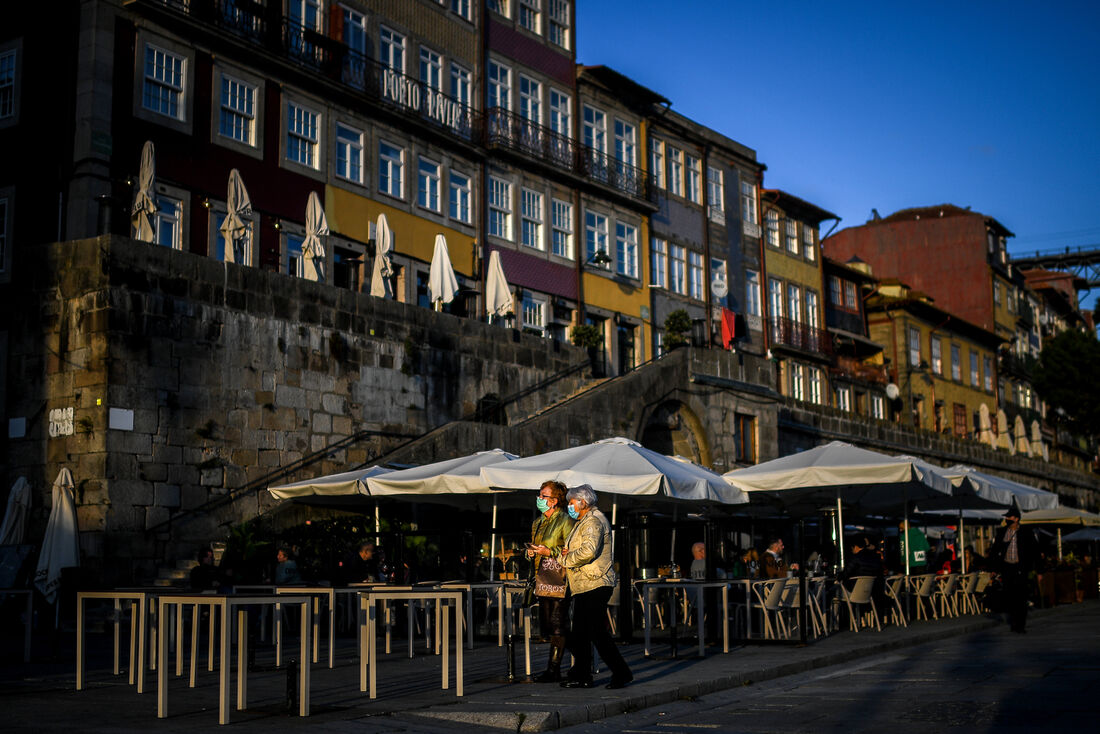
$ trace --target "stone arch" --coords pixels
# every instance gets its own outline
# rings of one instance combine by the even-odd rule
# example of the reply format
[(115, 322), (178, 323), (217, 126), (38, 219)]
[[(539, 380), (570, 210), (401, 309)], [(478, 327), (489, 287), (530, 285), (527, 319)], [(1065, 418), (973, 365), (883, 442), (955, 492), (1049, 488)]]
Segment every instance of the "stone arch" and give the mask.
[(707, 466), (711, 465), (712, 457), (708, 438), (702, 422), (694, 410), (686, 404), (678, 400), (671, 399), (660, 403), (649, 415), (642, 429), (640, 440), (643, 446), (668, 455), (680, 455), (691, 459), (697, 463)]

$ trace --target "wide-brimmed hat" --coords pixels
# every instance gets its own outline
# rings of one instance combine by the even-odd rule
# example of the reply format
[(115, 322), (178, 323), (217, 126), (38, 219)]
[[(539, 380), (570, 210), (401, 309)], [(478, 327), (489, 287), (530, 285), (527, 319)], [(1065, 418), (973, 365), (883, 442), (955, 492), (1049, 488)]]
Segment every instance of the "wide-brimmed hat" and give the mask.
[(1008, 510), (1004, 513), (1003, 517), (1014, 517), (1018, 519), (1022, 517), (1020, 509), (1018, 503), (1014, 497)]

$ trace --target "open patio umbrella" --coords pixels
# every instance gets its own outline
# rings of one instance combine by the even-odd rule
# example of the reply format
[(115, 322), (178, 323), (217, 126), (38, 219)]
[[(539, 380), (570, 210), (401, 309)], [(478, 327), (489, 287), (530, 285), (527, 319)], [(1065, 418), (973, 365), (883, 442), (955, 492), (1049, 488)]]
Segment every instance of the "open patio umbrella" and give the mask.
[(375, 251), (370, 295), (382, 298), (393, 298), (394, 296), (391, 278), (393, 274), (393, 268), (390, 255), (393, 249), (393, 236), (386, 217), (384, 213), (380, 213), (377, 220)]
[(226, 205), (227, 213), (220, 228), (221, 233), (225, 241), (225, 261), (248, 265), (247, 248), (251, 241), (252, 229), (251, 217), (253, 212), (249, 196), (238, 169), (234, 168), (229, 173)]
[(35, 574), (35, 585), (46, 599), (48, 603), (54, 603), (61, 583), (61, 572), (63, 568), (80, 566), (78, 529), (73, 491), (74, 485), (70, 469), (62, 467), (53, 484), (51, 511), (47, 525)]
[(1063, 542), (1100, 541), (1100, 528), (1084, 528), (1068, 534), (1062, 538)]
[(136, 239), (147, 242), (153, 242), (155, 237), (154, 218), (158, 210), (155, 191), (155, 158), (154, 145), (152, 141), (146, 141), (143, 146), (139, 174), (138, 188), (136, 192), (132, 209), (131, 219)]
[(458, 289), (458, 284), (449, 255), (445, 237), (441, 234), (437, 234), (435, 239), (433, 257), (430, 265), (429, 280), (429, 295), (434, 308), (438, 311), (442, 309), (442, 305), (453, 301)]
[(508, 313), (513, 311), (513, 297), (509, 285), (505, 276), (499, 252), (495, 250), (490, 255), (486, 283), (486, 311), (490, 318), (494, 316), (501, 318), (505, 317)]
[(13, 484), (8, 499), (3, 523), (0, 527), (0, 545), (17, 545), (22, 543), (25, 531), (25, 521), (31, 502), (30, 486), (25, 477), (19, 476)]
[(1046, 524), (1092, 526), (1100, 526), (1100, 515), (1074, 508), (1066, 507), (1056, 507), (1056, 508), (1037, 510), (1029, 512), (1024, 511), (1020, 520), (1021, 524)]
[(327, 236), (330, 232), (322, 205), (316, 192), (311, 191), (307, 201), (305, 224), (306, 231), (302, 247), (302, 253), (304, 269), (304, 278), (319, 282), (325, 282), (325, 260), (326, 254), (322, 238)]
[(997, 490), (1010, 493), (1020, 507), (1024, 511), (1054, 508), (1058, 506), (1058, 498), (1057, 494), (1012, 480), (982, 472), (972, 467), (965, 465), (955, 465), (944, 470), (950, 476), (967, 476), (975, 481)]
[(268, 487), (269, 494), (278, 499), (291, 499), (315, 496), (343, 496), (354, 495), (367, 496), (366, 480), (370, 477), (393, 472), (389, 469), (378, 465), (324, 476), (283, 485)]

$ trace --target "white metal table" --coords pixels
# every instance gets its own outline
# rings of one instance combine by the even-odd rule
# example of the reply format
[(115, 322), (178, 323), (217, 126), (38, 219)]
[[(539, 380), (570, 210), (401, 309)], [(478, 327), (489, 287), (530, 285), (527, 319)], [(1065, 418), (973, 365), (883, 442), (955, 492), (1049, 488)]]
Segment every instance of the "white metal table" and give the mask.
[[(729, 582), (725, 580), (716, 580), (712, 581), (683, 579), (644, 579), (635, 580), (634, 584), (644, 590), (642, 594), (644, 614), (644, 654), (649, 657), (652, 625), (651, 609), (653, 602), (648, 590), (656, 588), (695, 590), (695, 599), (699, 656), (705, 656), (704, 609), (704, 590), (710, 588), (721, 589), (723, 652), (729, 653), (728, 611), (729, 607)], [(670, 629), (676, 624), (675, 599), (670, 606)]]

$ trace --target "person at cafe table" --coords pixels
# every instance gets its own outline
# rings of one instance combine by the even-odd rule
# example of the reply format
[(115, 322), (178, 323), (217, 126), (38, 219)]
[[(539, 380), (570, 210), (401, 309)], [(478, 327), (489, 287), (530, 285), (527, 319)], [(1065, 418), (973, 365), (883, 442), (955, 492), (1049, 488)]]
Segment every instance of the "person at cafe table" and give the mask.
[(597, 497), (590, 485), (580, 485), (567, 492), (567, 512), (576, 522), (561, 553), (573, 604), (572, 629), (566, 643), (574, 657), (574, 663), (561, 687), (572, 688), (592, 688), (592, 645), (611, 671), (611, 679), (606, 688), (621, 689), (633, 680), (632, 673), (608, 632), (607, 606), (617, 580), (612, 561), (610, 526), (606, 517), (596, 506)]
[[(527, 558), (538, 558), (538, 563), (542, 564), (544, 558), (549, 558), (560, 563), (562, 549), (574, 525), (574, 521), (564, 509), (566, 496), (565, 486), (561, 482), (552, 480), (543, 483), (535, 503), (541, 515), (532, 523), (532, 541), (527, 550)], [(540, 630), (542, 634), (549, 637), (550, 651), (546, 670), (534, 678), (535, 682), (543, 683), (560, 682), (560, 665), (564, 653), (568, 611), (568, 598), (539, 594), (536, 588), (539, 610)]]
[(793, 572), (798, 570), (798, 563), (787, 564), (783, 558), (784, 544), (782, 538), (776, 537), (769, 545), (767, 550), (762, 557), (761, 577), (767, 579), (782, 578), (788, 576), (788, 571)]

